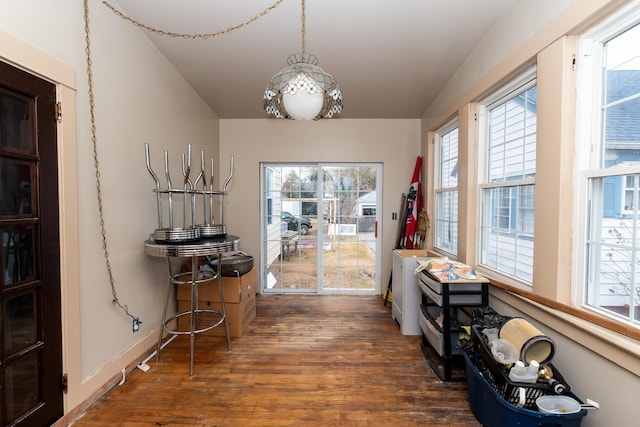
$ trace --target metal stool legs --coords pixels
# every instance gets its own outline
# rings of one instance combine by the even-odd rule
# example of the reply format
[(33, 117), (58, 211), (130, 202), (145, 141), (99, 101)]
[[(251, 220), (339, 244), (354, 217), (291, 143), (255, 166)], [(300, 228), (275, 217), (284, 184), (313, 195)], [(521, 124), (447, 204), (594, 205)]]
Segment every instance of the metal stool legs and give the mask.
[[(222, 325), (224, 326), (228, 350), (231, 350), (231, 342), (226, 317), (226, 312), (224, 300), (222, 278), (221, 274), (222, 260), (219, 256), (217, 274), (201, 277), (198, 268), (198, 256), (192, 256), (192, 270), (189, 276), (189, 281), (181, 280), (181, 276), (187, 276), (183, 274), (174, 274), (172, 270), (171, 259), (168, 257), (169, 271), (169, 282), (167, 295), (163, 310), (156, 354), (156, 361), (158, 361), (164, 333), (173, 334), (189, 335), (190, 357), (190, 367), (189, 374), (193, 376), (194, 366), (194, 355), (195, 339), (196, 335)], [(211, 280), (217, 280), (219, 289), (221, 310), (200, 309), (198, 305), (198, 284)], [(180, 284), (188, 284), (191, 286), (190, 309), (183, 312), (178, 312), (174, 315), (167, 317), (168, 306), (172, 293), (173, 285), (178, 285)], [(189, 331), (181, 331), (172, 329), (167, 326), (171, 321), (176, 320), (180, 317), (189, 315)], [(219, 320), (198, 330), (198, 316), (202, 313), (207, 313), (219, 315)]]

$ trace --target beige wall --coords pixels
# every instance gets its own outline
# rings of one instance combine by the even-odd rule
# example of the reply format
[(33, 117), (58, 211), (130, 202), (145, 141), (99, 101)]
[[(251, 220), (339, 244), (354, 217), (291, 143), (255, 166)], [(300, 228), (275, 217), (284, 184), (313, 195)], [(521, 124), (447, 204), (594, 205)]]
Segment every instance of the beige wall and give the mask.
[[(248, 120), (233, 120), (221, 119), (220, 124), (220, 157), (223, 177), (228, 168), (225, 164), (230, 156), (234, 155), (236, 170), (229, 191), (227, 202), (228, 215), (225, 220), (229, 233), (241, 237), (241, 248), (255, 257), (259, 266), (260, 242), (260, 162), (383, 162), (382, 201), (382, 222), (378, 228), (382, 236), (383, 254), (390, 254), (394, 246), (398, 222), (391, 220), (391, 213), (399, 211), (402, 192), (406, 193), (409, 187), (414, 165), (420, 149), (420, 121), (416, 119), (370, 120), (351, 120), (341, 119), (316, 122), (262, 119)], [(381, 281), (385, 290), (391, 267), (391, 256), (382, 256), (382, 276)]]
[(57, 83), (64, 118), (59, 126), (61, 237), (62, 244), (63, 346), (64, 370), (69, 376), (69, 393), (65, 395), (65, 410), (69, 411), (97, 391), (150, 350), (155, 342), (166, 290), (167, 274), (166, 261), (145, 256), (142, 243), (157, 226), (154, 183), (145, 167), (144, 142), (150, 142), (152, 161), (157, 170), (163, 170), (162, 150), (169, 150), (174, 177), (181, 176), (179, 161), (189, 142), (197, 154), (203, 148), (209, 156), (216, 156), (218, 149), (218, 119), (141, 32), (113, 15), (101, 2), (90, 1), (91, 40), (97, 136), (105, 224), (111, 265), (119, 301), (142, 321), (139, 332), (133, 334), (131, 319), (111, 303), (113, 298), (106, 271), (99, 225), (92, 140), (90, 132), (89, 103), (84, 42), (83, 2), (75, 0), (48, 2), (29, 0), (16, 2), (2, 0), (0, 4), (0, 59), (17, 65)]

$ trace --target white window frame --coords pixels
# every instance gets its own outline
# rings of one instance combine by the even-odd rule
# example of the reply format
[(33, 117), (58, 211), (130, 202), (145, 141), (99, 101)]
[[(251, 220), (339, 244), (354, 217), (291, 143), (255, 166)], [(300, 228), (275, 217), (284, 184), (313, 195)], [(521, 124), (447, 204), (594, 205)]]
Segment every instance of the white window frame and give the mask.
[[(638, 177), (632, 178), (634, 177), (626, 176), (631, 179), (631, 186), (627, 184), (628, 179), (624, 179), (622, 184), (623, 190), (623, 194), (621, 200), (621, 210), (623, 214), (631, 215), (634, 211), (633, 203), (637, 203), (640, 198), (640, 190), (638, 186)], [(627, 204), (627, 194), (631, 197), (632, 202), (631, 206)]]
[[(640, 2), (636, 1), (624, 7), (588, 31), (581, 37), (578, 58), (577, 124), (576, 141), (576, 165), (579, 170), (574, 215), (579, 232), (575, 232), (572, 287), (573, 304), (633, 327), (640, 328), (640, 319), (630, 320), (599, 307), (600, 298), (596, 289), (588, 293), (589, 288), (597, 286), (591, 280), (589, 273), (589, 254), (587, 249), (589, 236), (602, 231), (602, 219), (596, 219), (597, 224), (590, 224), (590, 204), (601, 204), (600, 193), (591, 193), (592, 185), (597, 184), (598, 178), (613, 177), (622, 177), (620, 211), (624, 216), (634, 213), (624, 205), (626, 191), (638, 191), (627, 188), (624, 176), (640, 174), (640, 162), (618, 165), (614, 167), (605, 167), (602, 145), (603, 126), (601, 114), (601, 102), (603, 90), (602, 78), (604, 57), (604, 44), (634, 25), (640, 25)], [(591, 261), (592, 273), (594, 268)]]
[[(454, 197), (456, 209), (458, 208), (458, 187), (459, 183), (457, 177), (455, 186), (446, 186), (442, 182), (442, 144), (443, 138), (458, 130), (458, 119), (456, 118), (440, 128), (435, 134), (434, 145), (434, 190), (435, 194), (434, 203), (435, 218), (434, 223), (434, 247), (450, 256), (454, 258), (457, 256), (458, 240), (458, 227), (457, 222), (458, 216), (458, 212), (453, 213), (457, 223), (451, 226), (455, 230), (454, 235), (448, 245), (441, 244), (439, 233), (440, 229), (439, 225), (441, 221), (450, 222), (449, 218), (440, 218), (439, 213), (441, 212), (440, 199), (446, 195)], [(458, 163), (458, 149), (454, 157), (448, 158), (449, 161), (454, 160)], [(458, 148), (459, 146), (459, 133), (458, 136)]]
[[(489, 182), (489, 164), (488, 166), (489, 148), (489, 112), (494, 108), (529, 90), (537, 85), (536, 72), (536, 67), (532, 66), (479, 103), (478, 117), (479, 121), (478, 180), (479, 194), (478, 192), (479, 208), (477, 219), (477, 247), (479, 270), (487, 273), (505, 283), (530, 290), (532, 286), (533, 258), (533, 248), (531, 248), (531, 264), (526, 266), (531, 270), (529, 274), (518, 273), (521, 269), (517, 268), (519, 264), (515, 263), (515, 274), (498, 269), (496, 265), (486, 265), (483, 260), (483, 233), (486, 228), (484, 218), (491, 214), (486, 198), (489, 191), (513, 188), (517, 189), (535, 185), (535, 173), (526, 175), (521, 178), (507, 181)], [(530, 276), (532, 280), (527, 280), (526, 276)], [(519, 205), (520, 198), (516, 201)], [(534, 240), (535, 235), (531, 233)]]
[(273, 223), (274, 213), (274, 200), (273, 196), (274, 186), (274, 171), (266, 167), (265, 171), (266, 187), (265, 195), (266, 201), (267, 220), (266, 222), (267, 226), (272, 226), (274, 222)]

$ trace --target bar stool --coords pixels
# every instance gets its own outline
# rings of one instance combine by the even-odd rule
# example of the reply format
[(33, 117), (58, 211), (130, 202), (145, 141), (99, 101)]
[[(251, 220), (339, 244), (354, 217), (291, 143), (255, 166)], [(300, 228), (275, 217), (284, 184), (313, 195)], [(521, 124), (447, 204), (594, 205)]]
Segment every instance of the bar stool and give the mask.
[[(218, 268), (216, 272), (198, 270), (198, 258), (195, 254), (192, 258), (192, 272), (174, 272), (172, 259), (168, 257), (169, 273), (169, 285), (163, 311), (156, 355), (156, 361), (158, 361), (164, 332), (174, 335), (190, 335), (190, 369), (189, 374), (193, 376), (195, 336), (220, 326), (224, 326), (228, 350), (232, 349), (226, 316), (221, 270), (222, 257), (218, 255)], [(212, 283), (215, 279), (218, 283), (221, 306), (221, 310), (203, 309), (198, 307), (198, 284)], [(190, 308), (185, 311), (179, 311), (167, 317), (168, 307), (174, 285), (187, 285), (191, 286)], [(189, 330), (172, 329), (168, 324), (184, 316), (190, 316)], [(198, 316), (205, 313), (211, 314), (215, 316), (212, 323), (199, 328)]]
[[(161, 321), (156, 357), (158, 361), (164, 332), (175, 335), (190, 335), (190, 375), (193, 375), (195, 335), (223, 325), (224, 324), (228, 350), (232, 348), (227, 324), (221, 270), (222, 272), (222, 254), (238, 250), (240, 242), (240, 237), (229, 235), (219, 237), (200, 239), (194, 242), (184, 243), (162, 242), (151, 239), (144, 241), (145, 253), (150, 256), (166, 258), (168, 262), (169, 276), (169, 283)], [(218, 279), (218, 283), (221, 305), (221, 310), (203, 309), (198, 307), (198, 284)], [(168, 304), (172, 294), (173, 285), (191, 285), (190, 306), (188, 310), (176, 313), (167, 317)], [(198, 271), (198, 257), (218, 255), (218, 267), (216, 272)], [(174, 272), (174, 262), (171, 262), (177, 258), (191, 258), (191, 273)], [(182, 331), (168, 327), (169, 323), (183, 316), (190, 316), (190, 326), (188, 331)], [(202, 328), (197, 327), (198, 314), (208, 313), (219, 316), (218, 320)]]

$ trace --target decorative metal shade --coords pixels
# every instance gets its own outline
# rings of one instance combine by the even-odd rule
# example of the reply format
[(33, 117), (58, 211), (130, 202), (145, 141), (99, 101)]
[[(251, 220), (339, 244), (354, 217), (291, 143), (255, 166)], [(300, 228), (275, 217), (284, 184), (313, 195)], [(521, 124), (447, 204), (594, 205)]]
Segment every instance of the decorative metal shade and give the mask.
[(342, 112), (343, 104), (343, 96), (339, 87), (331, 75), (327, 73), (321, 68), (317, 66), (318, 61), (315, 56), (303, 52), (289, 56), (287, 62), (288, 66), (272, 77), (265, 89), (264, 96), (264, 108), (267, 113), (277, 118), (287, 118), (301, 120), (316, 120), (322, 118), (330, 118)]

